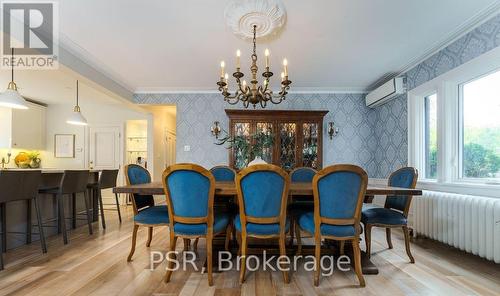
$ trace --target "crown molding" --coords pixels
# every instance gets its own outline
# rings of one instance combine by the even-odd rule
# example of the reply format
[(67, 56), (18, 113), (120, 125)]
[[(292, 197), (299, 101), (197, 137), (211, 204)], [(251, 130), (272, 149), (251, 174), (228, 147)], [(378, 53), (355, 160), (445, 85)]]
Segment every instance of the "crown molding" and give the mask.
[(367, 89), (371, 91), (389, 80), (399, 76), (407, 72), (426, 60), (433, 55), (442, 50), (454, 42), (489, 20), (496, 15), (500, 13), (500, 1), (496, 1), (496, 2), (485, 8), (477, 13), (455, 29), (455, 30), (451, 32), (447, 38), (441, 41), (436, 43), (427, 50), (423, 54), (416, 56), (396, 72), (383, 76), (370, 85)]
[[(135, 90), (134, 94), (220, 94), (220, 91), (216, 90), (212, 88), (186, 88), (180, 87), (176, 88), (152, 87), (146, 87), (142, 88), (139, 88)], [(364, 94), (368, 92), (365, 88), (355, 87), (347, 87), (343, 88), (331, 87), (295, 87), (288, 92), (291, 94), (328, 94), (343, 93), (360, 94)]]

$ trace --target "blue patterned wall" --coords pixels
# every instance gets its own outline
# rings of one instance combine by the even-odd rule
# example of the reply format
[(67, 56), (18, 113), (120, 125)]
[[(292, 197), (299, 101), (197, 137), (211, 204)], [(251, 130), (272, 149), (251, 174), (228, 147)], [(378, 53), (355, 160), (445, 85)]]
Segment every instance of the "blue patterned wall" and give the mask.
[[(300, 110), (329, 110), (324, 122), (335, 121), (340, 128), (340, 133), (333, 141), (329, 140), (324, 129), (324, 165), (336, 163), (352, 163), (362, 166), (368, 173), (370, 177), (385, 178), (394, 170), (407, 164), (408, 143), (407, 138), (407, 95), (403, 95), (375, 109), (370, 109), (365, 106), (364, 95), (358, 94), (293, 94), (282, 104), (268, 107), (271, 109)], [(228, 122), (224, 109), (235, 108), (224, 103), (219, 94), (136, 94), (135, 101), (139, 104), (172, 104), (177, 106), (177, 162), (191, 161), (199, 163), (207, 167), (228, 162), (228, 154), (225, 148), (213, 145), (214, 140), (209, 131), (211, 125), (216, 119), (227, 129)], [(497, 15), (408, 71), (406, 73), (409, 91), (414, 88), (500, 45), (500, 15)], [(191, 152), (183, 152), (184, 145), (191, 145)]]
[[(324, 165), (336, 163), (351, 163), (359, 165), (365, 169), (370, 176), (374, 176), (377, 169), (376, 166), (374, 148), (377, 144), (377, 138), (373, 132), (376, 119), (374, 110), (365, 107), (364, 94), (290, 94), (286, 101), (278, 105), (270, 105), (267, 109), (298, 110), (328, 110), (329, 112), (325, 117), (325, 123), (333, 120), (340, 129), (340, 133), (333, 140), (329, 139), (326, 133), (326, 127), (323, 131), (324, 145), (323, 159)], [(214, 145), (214, 139), (210, 132), (210, 127), (214, 121), (219, 120), (223, 128), (227, 130), (228, 126), (227, 116), (223, 110), (237, 108), (224, 102), (221, 94), (138, 94), (134, 97), (137, 104), (172, 104), (177, 106), (177, 162), (195, 162), (207, 167), (228, 163), (228, 151), (223, 147)], [(185, 145), (191, 146), (191, 150), (186, 153), (183, 149)]]
[[(500, 45), (500, 15), (497, 15), (475, 29), (471, 31), (405, 73), (407, 78), (408, 88), (410, 90), (447, 72), (471, 60)], [(374, 132), (378, 141), (374, 153), (375, 153), (376, 171), (373, 176), (380, 178), (386, 178), (394, 170), (407, 164), (407, 153), (408, 149), (407, 132), (407, 96), (404, 94), (389, 102), (375, 109), (376, 115), (376, 122), (374, 126)]]

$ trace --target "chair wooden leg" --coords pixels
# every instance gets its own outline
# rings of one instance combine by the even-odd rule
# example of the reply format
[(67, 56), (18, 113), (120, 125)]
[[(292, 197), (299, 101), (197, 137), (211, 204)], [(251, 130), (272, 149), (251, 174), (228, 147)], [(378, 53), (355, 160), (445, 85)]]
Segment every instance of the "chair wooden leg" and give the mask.
[(362, 273), (361, 260), (361, 253), (359, 243), (359, 238), (357, 238), (352, 241), (353, 252), (354, 262), (355, 272), (358, 278), (359, 283), (361, 287), (365, 287), (365, 281)]
[(139, 225), (134, 225), (133, 231), (132, 234), (132, 240), (131, 249), (127, 258), (127, 261), (130, 262), (135, 251), (136, 244), (137, 234), (139, 227)]
[(237, 255), (240, 256), (241, 256), (241, 248), (242, 244), (241, 233), (237, 232), (236, 237), (237, 242), (238, 246), (238, 250)]
[(341, 241), (340, 242), (340, 255), (344, 255), (345, 253), (345, 241), (343, 240)]
[[(225, 246), (225, 250), (228, 251), (229, 251), (229, 244), (231, 239), (232, 229), (232, 223), (229, 223), (226, 229)], [(196, 244), (196, 239), (195, 242)]]
[(406, 252), (409, 258), (411, 263), (415, 263), (414, 257), (412, 255), (410, 249), (410, 239), (409, 230), (407, 226), (402, 226), (405, 239), (405, 244)]
[(89, 197), (87, 193), (87, 191), (85, 191), (84, 194), (85, 207), (86, 209), (87, 221), (89, 233), (91, 236), (93, 233), (92, 220), (92, 216), (90, 206), (90, 200), (87, 198)]
[(46, 244), (43, 227), (42, 222), (42, 218), (39, 205), (38, 203), (38, 199), (35, 197), (34, 199), (34, 203), (37, 221), (39, 234), (40, 241), (43, 253), (47, 253), (47, 249)]
[(241, 236), (241, 247), (240, 245), (241, 253), (241, 260), (240, 279), (240, 283), (244, 283), (245, 279), (246, 268), (246, 264), (247, 244), (247, 237), (242, 235)]
[(316, 261), (314, 275), (314, 286), (319, 286), (319, 281), (321, 269), (320, 267), (321, 253), (321, 239), (317, 240), (316, 238), (315, 247), (315, 259)]
[(302, 246), (300, 230), (300, 226), (298, 225), (296, 225), (295, 228), (296, 237), (297, 241), (297, 251), (296, 255), (301, 255), (302, 251)]
[(290, 220), (290, 238), (289, 247), (292, 247), (293, 245), (295, 233), (295, 229), (296, 225), (295, 224), (295, 220), (293, 216), (292, 216)]
[(193, 243), (193, 250), (197, 255), (198, 251), (198, 246), (199, 238), (196, 238)]
[(183, 251), (185, 252), (190, 250), (191, 242), (191, 240), (186, 238), (184, 238), (183, 241), (184, 246)]
[(209, 286), (213, 286), (213, 279), (212, 268), (213, 263), (212, 256), (212, 249), (213, 235), (211, 232), (208, 236), (207, 234), (206, 242), (207, 254), (207, 264), (208, 282)]
[(386, 238), (389, 249), (393, 249), (393, 247), (391, 237), (391, 228), (386, 228)]
[[(281, 235), (280, 236), (279, 242), (280, 252), (280, 256), (287, 256), (286, 251), (286, 238), (285, 234)], [(289, 276), (288, 271), (284, 270), (283, 271), (282, 270), (283, 274), (284, 283), (288, 284), (289, 282)]]
[(115, 193), (115, 198), (117, 210), (118, 214), (119, 222), (122, 223), (122, 220), (120, 207), (118, 195), (119, 194)]
[(153, 227), (148, 227), (148, 239), (146, 243), (146, 247), (150, 247), (153, 236)]
[(59, 214), (59, 219), (61, 227), (61, 231), (63, 235), (63, 240), (64, 244), (68, 244), (68, 236), (66, 226), (66, 221), (64, 209), (63, 195), (59, 194), (57, 198)]
[(173, 256), (169, 258), (172, 259), (168, 261), (166, 274), (165, 275), (164, 281), (167, 283), (169, 282), (173, 271), (173, 261), (176, 257), (175, 253), (177, 238), (173, 232), (173, 230), (171, 230), (170, 239), (170, 250), (169, 257), (170, 255)]
[(103, 229), (106, 229), (106, 225), (104, 211), (104, 206), (102, 198), (102, 193), (100, 189), (97, 190), (98, 198), (98, 204), (100, 205), (99, 209), (100, 207), (101, 222)]
[(364, 231), (365, 237), (366, 251), (366, 255), (369, 259), (371, 255), (371, 230), (372, 226), (369, 224), (365, 224)]

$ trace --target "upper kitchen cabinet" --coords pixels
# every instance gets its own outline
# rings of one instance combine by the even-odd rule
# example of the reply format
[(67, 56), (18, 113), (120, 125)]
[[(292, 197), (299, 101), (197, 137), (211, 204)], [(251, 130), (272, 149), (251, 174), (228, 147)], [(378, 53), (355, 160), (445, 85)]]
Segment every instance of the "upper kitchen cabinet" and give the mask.
[(46, 106), (28, 102), (29, 109), (26, 110), (6, 108), (0, 107), (0, 148), (26, 149), (35, 150), (41, 150), (45, 149), (46, 135)]

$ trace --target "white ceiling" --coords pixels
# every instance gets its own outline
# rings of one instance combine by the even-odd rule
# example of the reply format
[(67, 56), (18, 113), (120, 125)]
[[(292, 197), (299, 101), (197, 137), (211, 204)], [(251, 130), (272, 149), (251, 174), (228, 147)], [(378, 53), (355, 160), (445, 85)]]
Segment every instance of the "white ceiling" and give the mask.
[[(285, 0), (288, 15), (285, 29), (277, 39), (263, 43), (258, 43), (258, 51), (262, 54), (266, 46), (271, 52), (271, 70), (278, 74), (281, 59), (286, 56), (289, 61), (289, 70), (293, 90), (365, 90), (387, 74), (396, 73), (427, 54), (462, 29), (480, 14), (497, 4), (499, 0), (318, 0), (314, 1)], [(154, 0), (143, 1), (133, 0), (59, 0), (61, 44), (82, 59), (131, 91), (216, 91), (220, 60), (225, 60), (230, 67), (234, 67), (234, 54), (237, 48), (242, 50), (242, 67), (248, 69), (251, 44), (238, 39), (225, 27), (224, 9), (229, 0), (190, 0), (176, 1)], [(73, 97), (72, 92), (68, 90), (60, 95)]]
[[(61, 65), (59, 70), (45, 70), (47, 71), (37, 70), (32, 71), (26, 70), (16, 70), (15, 75), (15, 80), (21, 95), (26, 98), (46, 104), (65, 104), (74, 105), (76, 100), (76, 79), (80, 79), (79, 84), (79, 97), (80, 101), (83, 105), (90, 104), (104, 104), (113, 105), (123, 103), (125, 100), (120, 100), (113, 96), (107, 94), (95, 84), (80, 76)], [(0, 77), (0, 92), (5, 90), (10, 80), (10, 71), (2, 69)]]

